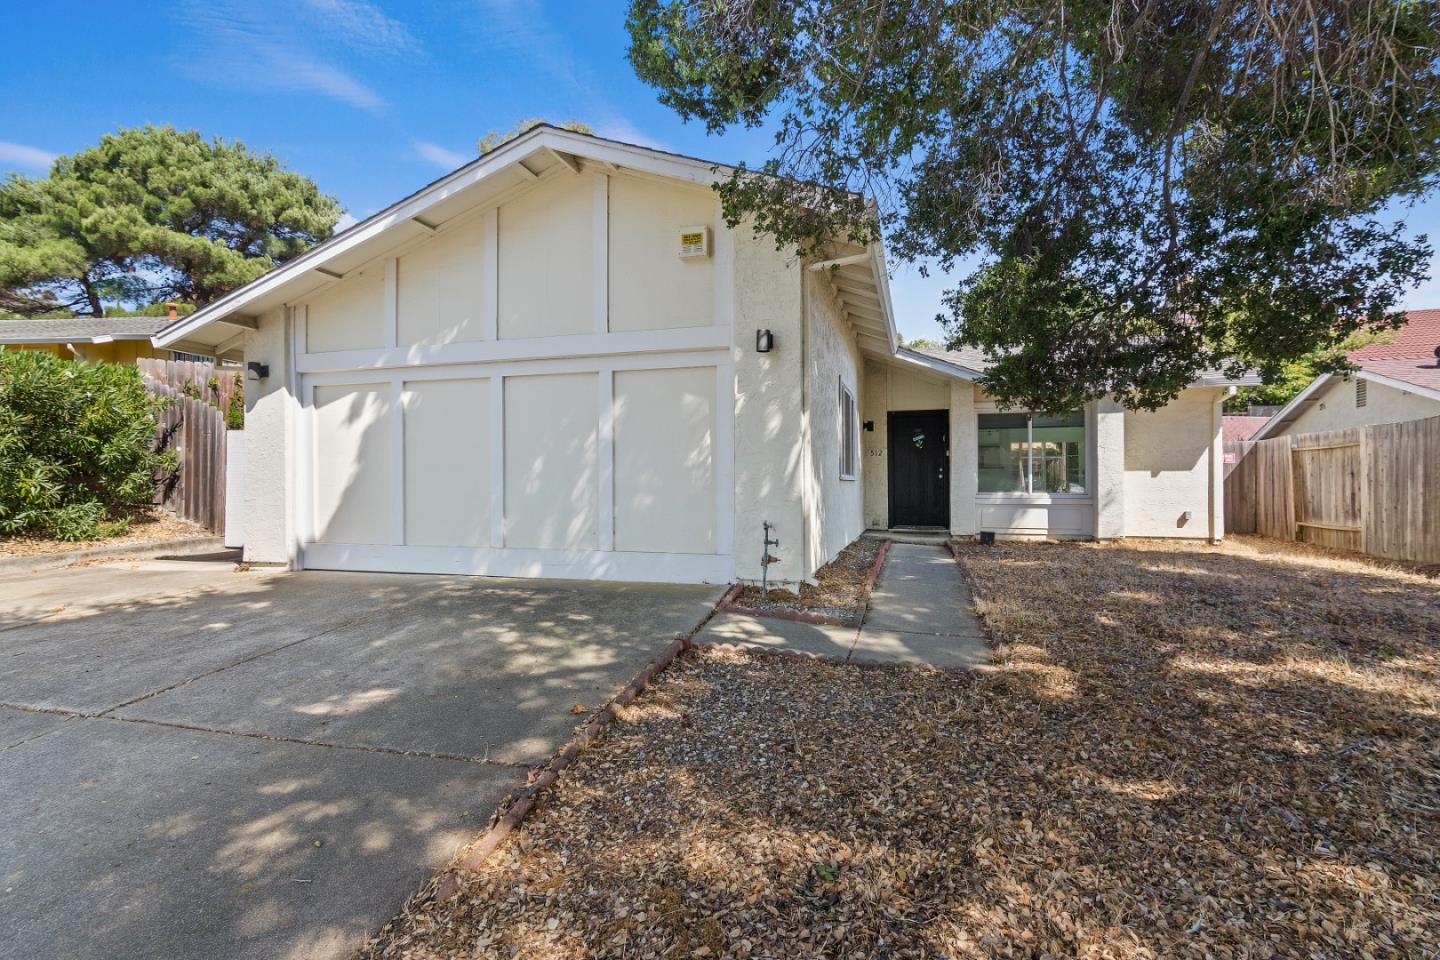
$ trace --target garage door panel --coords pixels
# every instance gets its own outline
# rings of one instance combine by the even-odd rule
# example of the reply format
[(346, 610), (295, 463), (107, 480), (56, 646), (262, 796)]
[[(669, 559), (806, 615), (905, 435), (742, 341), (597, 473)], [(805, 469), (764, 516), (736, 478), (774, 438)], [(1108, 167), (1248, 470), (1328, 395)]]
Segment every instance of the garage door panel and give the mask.
[(506, 377), (504, 385), (504, 463), (505, 547), (557, 549), (598, 549), (597, 435), (598, 431), (598, 373)]
[(483, 379), (408, 381), (404, 391), (405, 511), (406, 544), (422, 546), (487, 546), (490, 542), (490, 478), (489, 379)]
[(391, 384), (316, 386), (313, 391), (314, 439), (314, 521), (317, 542), (370, 544), (390, 542), (392, 531), (392, 421)]
[(615, 544), (616, 550), (663, 553), (712, 553), (716, 543), (716, 503), (714, 482), (715, 376), (714, 367), (620, 371), (614, 377), (615, 419)]

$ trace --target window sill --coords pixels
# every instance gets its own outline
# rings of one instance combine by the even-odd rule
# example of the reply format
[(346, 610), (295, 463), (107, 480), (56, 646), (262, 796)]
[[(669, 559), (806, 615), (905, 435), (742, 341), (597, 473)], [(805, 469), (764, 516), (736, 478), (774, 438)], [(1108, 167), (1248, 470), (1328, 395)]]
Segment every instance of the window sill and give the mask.
[(1093, 496), (1087, 493), (1058, 494), (996, 493), (977, 493), (975, 502), (997, 504), (1026, 504), (1031, 505), (1064, 504), (1080, 505), (1093, 503)]
[(853, 482), (857, 480), (858, 478), (856, 474), (839, 474), (839, 480)]

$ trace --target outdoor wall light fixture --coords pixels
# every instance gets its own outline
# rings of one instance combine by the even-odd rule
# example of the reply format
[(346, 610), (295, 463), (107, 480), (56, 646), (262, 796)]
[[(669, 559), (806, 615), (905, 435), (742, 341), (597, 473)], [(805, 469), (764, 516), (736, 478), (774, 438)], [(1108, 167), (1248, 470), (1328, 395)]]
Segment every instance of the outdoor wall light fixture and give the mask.
[(769, 353), (773, 349), (774, 343), (774, 338), (772, 332), (768, 329), (757, 330), (756, 339), (756, 351), (760, 353)]
[(875, 424), (873, 420), (868, 420), (863, 422), (863, 429), (867, 432), (874, 432)]
[(250, 381), (259, 381), (267, 379), (269, 375), (269, 369), (268, 365), (255, 361), (249, 361), (246, 367), (246, 379)]

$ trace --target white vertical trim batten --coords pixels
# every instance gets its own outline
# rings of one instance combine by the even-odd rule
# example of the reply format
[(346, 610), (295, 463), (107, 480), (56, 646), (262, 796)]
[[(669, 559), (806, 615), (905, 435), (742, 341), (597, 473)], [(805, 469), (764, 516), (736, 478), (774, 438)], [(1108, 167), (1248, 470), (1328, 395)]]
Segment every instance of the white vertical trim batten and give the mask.
[(595, 333), (607, 333), (609, 317), (608, 264), (609, 234), (608, 214), (609, 194), (609, 175), (599, 172), (594, 179), (594, 213), (593, 255), (594, 317), (593, 329)]
[(383, 334), (385, 347), (393, 349), (398, 345), (398, 259), (390, 256), (384, 262), (384, 329)]
[(614, 368), (608, 365), (601, 365), (597, 373), (598, 388), (597, 395), (598, 426), (597, 431), (597, 515), (598, 549), (602, 551), (614, 550), (615, 534), (614, 422)]
[(491, 540), (491, 547), (500, 548), (505, 546), (505, 429), (504, 406), (504, 377), (497, 374), (490, 377), (490, 475), (489, 480)]
[(391, 543), (400, 546), (406, 544), (405, 463), (404, 409), (405, 401), (404, 381), (399, 377), (393, 377), (390, 382), (391, 493)]
[(728, 329), (733, 325), (734, 293), (734, 243), (733, 232), (725, 223), (722, 204), (716, 200), (714, 216), (714, 295), (712, 324)]
[(493, 207), (484, 211), (482, 225), (483, 234), (482, 293), (482, 339), (494, 341), (498, 339), (498, 323), (499, 301), (498, 279), (499, 235), (498, 208)]
[(308, 309), (303, 304), (289, 308), (289, 376), (288, 385), (291, 392), (293, 413), (288, 460), (294, 471), (294, 476), (287, 493), (288, 505), (291, 518), (289, 561), (292, 569), (303, 569), (305, 562), (305, 544), (313, 539), (313, 483), (315, 452), (313, 444), (312, 415), (310, 386), (298, 370), (297, 358), (306, 348)]
[(715, 431), (712, 454), (712, 465), (715, 487), (715, 553), (724, 556), (732, 555), (734, 549), (735, 469), (735, 367), (729, 362), (715, 365)]

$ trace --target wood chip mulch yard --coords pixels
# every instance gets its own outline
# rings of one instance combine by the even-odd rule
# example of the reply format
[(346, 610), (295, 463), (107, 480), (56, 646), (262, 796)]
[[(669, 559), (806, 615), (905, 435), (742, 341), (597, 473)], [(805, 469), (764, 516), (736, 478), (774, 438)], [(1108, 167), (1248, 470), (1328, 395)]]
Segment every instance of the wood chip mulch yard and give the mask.
[(853, 623), (856, 609), (865, 595), (865, 587), (883, 540), (864, 536), (849, 544), (833, 560), (815, 572), (816, 584), (802, 583), (797, 594), (783, 590), (770, 590), (767, 595), (759, 586), (747, 585), (739, 591), (730, 605), (763, 614), (780, 612), (813, 614)]
[(797, 957), (1434, 958), (1440, 925), (1440, 587), (1422, 575), (1249, 538), (1217, 548), (1157, 542), (1113, 546), (1026, 544), (960, 548), (981, 611), (997, 639), (995, 672), (963, 674), (851, 666), (720, 649), (686, 654), (576, 763), (534, 814), (479, 872), (463, 874), (456, 897), (438, 902), (427, 887), (364, 951), (366, 958)]
[(41, 556), (71, 553), (99, 547), (113, 547), (139, 543), (203, 538), (215, 536), (200, 525), (176, 517), (159, 509), (143, 512), (132, 518), (129, 529), (119, 535), (102, 540), (68, 541), (26, 536), (0, 537), (0, 558), (7, 557)]

